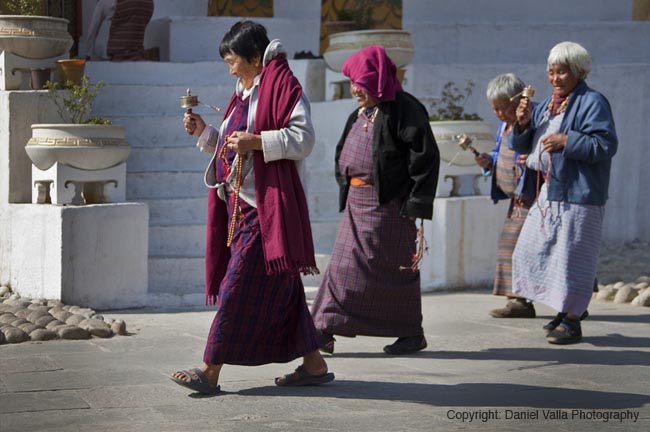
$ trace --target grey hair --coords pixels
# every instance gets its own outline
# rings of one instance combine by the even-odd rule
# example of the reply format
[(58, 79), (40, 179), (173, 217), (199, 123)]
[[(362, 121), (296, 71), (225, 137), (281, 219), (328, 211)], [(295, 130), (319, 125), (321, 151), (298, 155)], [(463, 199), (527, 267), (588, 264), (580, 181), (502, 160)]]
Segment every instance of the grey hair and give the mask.
[(592, 58), (586, 49), (578, 43), (567, 41), (556, 44), (550, 51), (547, 61), (547, 66), (549, 67), (554, 64), (565, 65), (569, 67), (573, 76), (580, 80), (585, 80), (592, 67)]
[(488, 83), (486, 94), (488, 101), (493, 102), (503, 99), (508, 99), (522, 92), (525, 86), (524, 82), (518, 77), (512, 73), (508, 73), (499, 75), (493, 79)]

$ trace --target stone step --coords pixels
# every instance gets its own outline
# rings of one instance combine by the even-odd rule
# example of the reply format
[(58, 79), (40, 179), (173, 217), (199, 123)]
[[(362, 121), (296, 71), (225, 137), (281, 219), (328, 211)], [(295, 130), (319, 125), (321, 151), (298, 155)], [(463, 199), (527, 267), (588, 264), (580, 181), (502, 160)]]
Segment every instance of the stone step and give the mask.
[[(129, 115), (177, 115), (180, 119), (185, 111), (180, 105), (180, 97), (185, 95), (188, 85), (151, 85), (115, 84), (101, 89), (93, 104), (95, 113), (110, 119), (112, 115), (120, 116)], [(222, 85), (198, 85), (192, 87), (192, 94), (198, 95), (200, 101), (226, 109), (234, 88), (234, 82), (230, 80)]]
[[(202, 61), (211, 61), (220, 60), (218, 47), (226, 31), (242, 17), (173, 17), (173, 16), (151, 21), (147, 30), (151, 35), (147, 44), (160, 47), (160, 60), (175, 62)], [(313, 17), (303, 19), (287, 18), (269, 18), (255, 17), (255, 21), (260, 23), (266, 27), (270, 39), (280, 39), (288, 53), (288, 58), (292, 59), (295, 53), (301, 51), (310, 51), (317, 56), (319, 49), (320, 27), (320, 17), (314, 13)]]
[[(128, 159), (128, 169), (132, 172), (153, 172), (170, 171), (174, 172), (181, 171), (199, 172), (203, 170), (208, 166), (210, 159), (210, 155), (199, 151), (192, 142), (189, 146), (179, 147), (149, 148), (133, 148)], [(202, 181), (202, 177), (198, 180)]]
[[(204, 305), (205, 285), (205, 262), (204, 257), (187, 258), (181, 257), (150, 257), (148, 261), (148, 274), (149, 286), (148, 293), (158, 296), (163, 296), (191, 298), (194, 305)], [(325, 268), (319, 265), (322, 274), (317, 278), (303, 276), (306, 298), (311, 301), (314, 297), (320, 283), (320, 279)], [(169, 301), (169, 305), (179, 305), (173, 299)], [(316, 260), (322, 261), (318, 256)]]
[(229, 83), (232, 91), (236, 79), (230, 75), (226, 64), (219, 57), (219, 61), (160, 62), (143, 61), (131, 62), (87, 61), (85, 71), (91, 82), (102, 81), (111, 86), (120, 85), (141, 85), (162, 86), (177, 85), (189, 87), (193, 90), (193, 86), (208, 86), (217, 83)]
[[(206, 225), (197, 221), (181, 225), (174, 220), (171, 225), (155, 225), (150, 223), (149, 238), (149, 256), (164, 257), (176, 256), (187, 257), (195, 257), (204, 255), (205, 247)], [(330, 254), (333, 247), (339, 222), (326, 222), (312, 221), (312, 233), (315, 244), (319, 248), (316, 252), (320, 254)], [(171, 205), (177, 205), (176, 201)]]
[[(206, 61), (178, 63), (164, 62), (88, 62), (86, 72), (92, 83), (102, 81), (108, 85), (102, 89), (101, 94), (111, 92), (113, 87), (126, 96), (135, 94), (131, 88), (123, 89), (122, 86), (135, 86), (154, 87), (164, 88), (174, 86), (179, 88), (172, 92), (168, 90), (162, 90), (166, 97), (173, 96), (179, 106), (180, 97), (185, 95), (189, 86), (193, 95), (199, 96), (199, 101), (225, 108), (235, 87), (236, 79), (231, 75), (227, 65), (220, 58), (219, 61)], [(303, 60), (289, 60), (289, 65), (294, 75), (302, 85), (305, 93), (310, 101), (323, 101), (325, 96), (325, 61), (321, 59), (305, 59)], [(205, 87), (212, 89), (226, 89), (225, 100), (221, 91), (216, 97), (211, 93), (206, 92)], [(128, 101), (137, 105), (146, 104), (147, 100), (138, 98)], [(151, 112), (149, 108), (143, 108), (142, 113)]]
[[(646, 63), (650, 62), (650, 26), (645, 22), (556, 22), (535, 24), (516, 22), (487, 23), (481, 22), (428, 22), (423, 20), (406, 24), (403, 28), (412, 34), (412, 40), (415, 51), (411, 64), (489, 64), (508, 63), (531, 64), (545, 63), (549, 50), (559, 41), (568, 40), (580, 43), (591, 53), (595, 64)], [(497, 49), (494, 41), (517, 41), (508, 45), (507, 49)]]
[[(125, 127), (126, 138), (129, 144), (133, 148), (189, 147), (194, 147), (196, 143), (196, 138), (189, 135), (184, 131), (182, 122), (184, 110), (180, 109), (177, 113), (163, 114), (154, 114), (144, 115), (136, 114), (127, 116), (123, 115), (110, 115), (109, 119), (115, 124)], [(207, 113), (201, 109), (196, 109), (197, 113), (201, 114), (207, 122), (212, 122), (219, 123), (222, 117), (213, 117), (211, 113)], [(109, 117), (105, 113), (95, 110), (96, 114)]]
[(150, 226), (149, 231), (149, 257), (184, 257), (188, 258), (205, 256), (205, 249), (206, 229), (205, 224), (184, 225)]
[(184, 225), (201, 224), (205, 224), (207, 219), (207, 199), (203, 197), (199, 198), (156, 199), (143, 200), (149, 207), (149, 226), (155, 226)]
[(312, 235), (314, 242), (315, 252), (318, 254), (328, 254), (332, 251), (334, 244), (339, 223), (339, 219), (330, 219), (326, 220), (311, 220)]
[(203, 171), (189, 172), (127, 172), (127, 186), (126, 195), (128, 201), (137, 201), (149, 199), (176, 198), (202, 198), (207, 199), (207, 189), (203, 182)]
[(149, 291), (150, 293), (178, 295), (182, 296), (190, 293), (195, 294), (201, 294), (205, 292), (205, 263), (204, 256), (196, 257), (149, 257), (148, 263)]

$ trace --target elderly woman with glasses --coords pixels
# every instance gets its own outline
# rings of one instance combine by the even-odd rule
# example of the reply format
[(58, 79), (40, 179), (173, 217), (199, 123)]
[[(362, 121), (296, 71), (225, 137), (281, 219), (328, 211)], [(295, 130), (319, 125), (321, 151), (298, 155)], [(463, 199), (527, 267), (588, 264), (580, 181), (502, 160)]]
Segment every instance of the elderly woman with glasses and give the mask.
[(269, 40), (266, 29), (260, 23), (240, 20), (227, 32), (218, 48), (230, 72), (239, 79), (219, 129), (206, 124), (198, 114), (185, 114), (184, 125), (187, 132), (198, 137), (197, 146), (213, 155), (205, 174), (205, 183), (209, 187), (206, 249), (206, 297), (208, 304), (217, 304), (217, 312), (209, 331), (201, 367), (174, 372), (173, 381), (198, 393), (215, 394), (220, 391), (219, 376), (224, 364), (253, 366), (271, 363), (286, 363), (302, 357), (302, 363), (295, 371), (274, 380), (277, 386), (297, 386), (323, 384), (334, 379), (319, 351), (317, 333), (307, 305), (300, 273), (314, 273), (316, 266), (306, 199), (299, 175), (301, 163), (310, 153), (314, 144), (314, 134), (308, 102), (298, 81), (290, 70), (284, 49), (279, 40)]

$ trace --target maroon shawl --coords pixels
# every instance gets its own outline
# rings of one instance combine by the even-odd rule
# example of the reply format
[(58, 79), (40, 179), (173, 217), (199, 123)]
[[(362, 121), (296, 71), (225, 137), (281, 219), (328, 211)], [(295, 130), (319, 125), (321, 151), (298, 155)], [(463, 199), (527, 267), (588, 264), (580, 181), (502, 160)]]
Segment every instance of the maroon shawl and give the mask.
[[(255, 194), (267, 274), (275, 274), (288, 271), (299, 271), (305, 274), (317, 274), (312, 235), (306, 197), (294, 161), (285, 159), (265, 163), (263, 153), (254, 150), (253, 166), (255, 178)], [(292, 112), (302, 93), (302, 88), (290, 70), (285, 55), (273, 58), (262, 70), (258, 87), (258, 97), (254, 128), (254, 133), (258, 134), (266, 130), (277, 130), (287, 126)], [(215, 304), (220, 283), (226, 273), (230, 252), (226, 245), (228, 218), (225, 204), (218, 196), (215, 189), (210, 189), (208, 203), (208, 220), (206, 262), (206, 304)], [(234, 94), (224, 115), (225, 120), (234, 107), (236, 96)]]

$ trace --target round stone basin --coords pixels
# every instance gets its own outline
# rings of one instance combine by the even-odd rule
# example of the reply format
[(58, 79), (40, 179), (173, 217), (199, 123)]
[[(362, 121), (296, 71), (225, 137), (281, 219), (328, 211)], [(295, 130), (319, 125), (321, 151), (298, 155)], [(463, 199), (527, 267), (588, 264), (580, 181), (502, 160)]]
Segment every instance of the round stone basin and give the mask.
[(438, 121), (429, 123), (439, 148), (441, 161), (448, 163), (453, 159), (453, 165), (462, 166), (476, 166), (475, 156), (471, 150), (464, 150), (459, 146), (458, 135), (465, 134), (472, 140), (471, 145), (480, 153), (486, 153), (490, 154), (495, 145), (495, 138), (492, 133), (490, 123), (482, 121)]
[(37, 16), (7, 15), (0, 15), (0, 51), (6, 51), (25, 58), (34, 59), (44, 59), (62, 55), (68, 52), (73, 43), (73, 38), (68, 32), (68, 20), (60, 18)]
[(384, 46), (388, 55), (399, 68), (406, 66), (411, 60), (414, 54), (414, 48), (410, 38), (410, 33), (400, 30), (381, 29), (377, 30), (365, 30), (344, 32), (331, 34), (329, 37), (329, 46), (324, 52), (323, 56), (329, 68), (340, 73), (342, 65), (350, 55), (367, 46), (380, 45)]
[(131, 149), (125, 138), (125, 131), (122, 126), (114, 125), (74, 124), (32, 124), (32, 137), (28, 142), (25, 149), (32, 163), (40, 170), (46, 170), (53, 166), (56, 162), (76, 168), (86, 170), (101, 170), (116, 166), (127, 160)]

